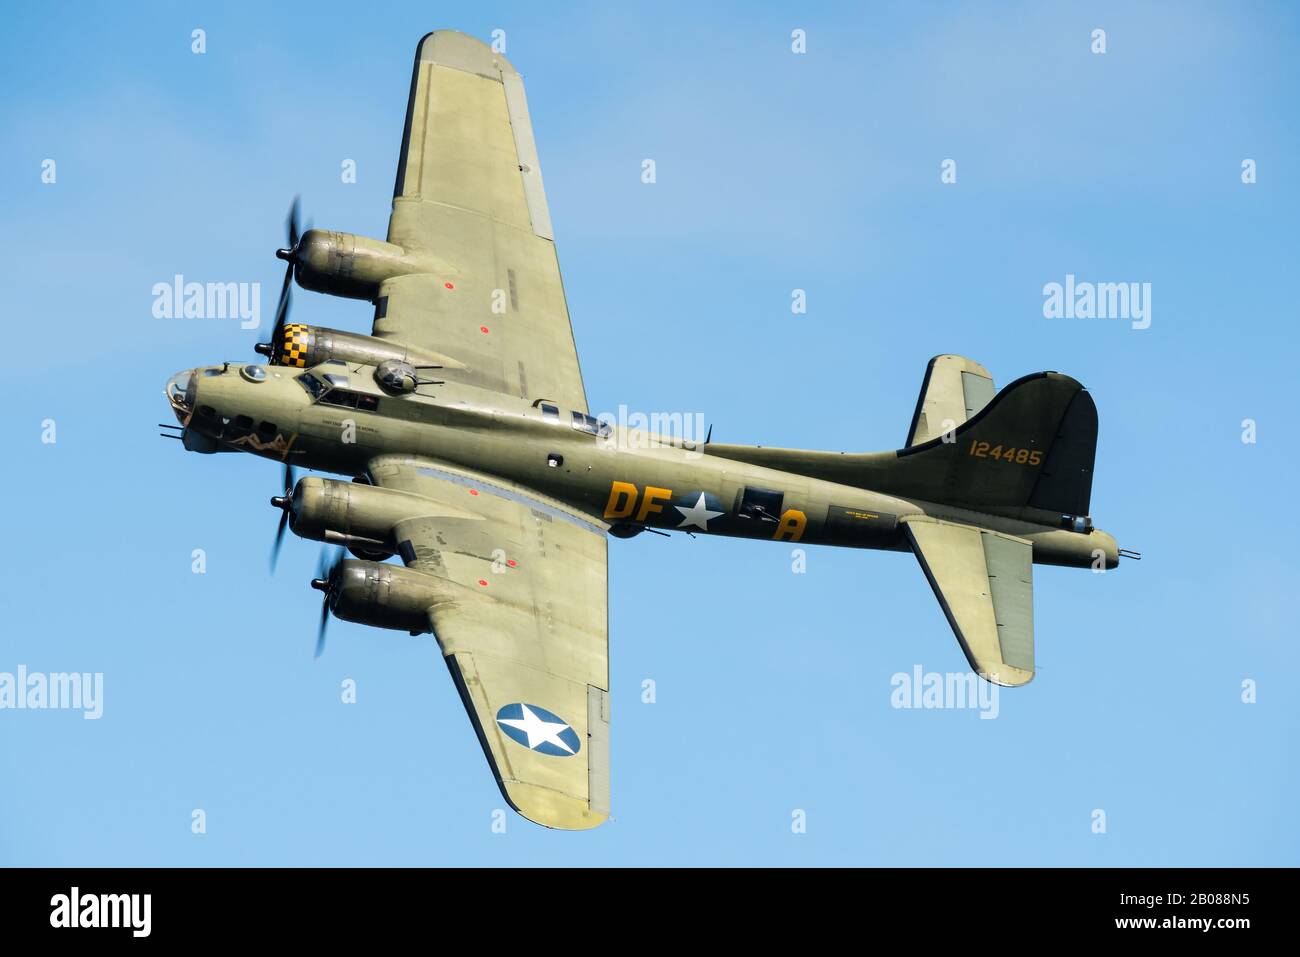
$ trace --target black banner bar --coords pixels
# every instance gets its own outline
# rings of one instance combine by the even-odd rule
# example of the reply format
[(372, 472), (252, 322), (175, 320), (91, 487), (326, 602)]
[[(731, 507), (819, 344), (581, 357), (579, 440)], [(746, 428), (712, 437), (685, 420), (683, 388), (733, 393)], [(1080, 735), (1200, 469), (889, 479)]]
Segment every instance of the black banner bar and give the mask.
[(514, 934), (531, 927), (521, 947), (541, 933), (558, 945), (567, 927), (586, 937), (609, 920), (659, 932), (702, 920), (744, 938), (778, 929), (854, 927), (858, 936), (876, 926), (883, 933), (920, 933), (926, 944), (950, 935), (962, 939), (1043, 934), (1057, 941), (1099, 936), (1183, 942), (1196, 937), (1229, 945), (1259, 931), (1278, 933), (1288, 926), (1283, 914), (1294, 872), (1280, 869), (1029, 869), (619, 870), (597, 875), (583, 870), (293, 869), (52, 869), (0, 869), (0, 921), (7, 941), (77, 937), (79, 943), (138, 940), (213, 943), (286, 936), (300, 943), (374, 940), (372, 934), (426, 934), (435, 926), (496, 926), (510, 913)]

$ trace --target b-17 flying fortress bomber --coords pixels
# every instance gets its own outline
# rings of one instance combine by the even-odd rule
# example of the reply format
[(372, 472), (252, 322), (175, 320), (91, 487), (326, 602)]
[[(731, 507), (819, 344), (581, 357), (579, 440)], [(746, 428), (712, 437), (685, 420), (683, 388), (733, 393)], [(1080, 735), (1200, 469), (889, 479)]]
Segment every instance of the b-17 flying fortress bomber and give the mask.
[[(606, 542), (654, 530), (912, 552), (917, 558), (973, 670), (997, 685), (1022, 686), (1034, 677), (1032, 564), (1114, 568), (1126, 553), (1088, 517), (1098, 420), (1092, 397), (1075, 379), (1051, 371), (1027, 375), (996, 392), (990, 374), (975, 361), (948, 354), (930, 360), (903, 449), (855, 454), (721, 444), (633, 434), (588, 413), (522, 81), (508, 60), (464, 34), (441, 30), (424, 36), (417, 48), (387, 240), (313, 228), (299, 235), (296, 204), (289, 222), (288, 267), (271, 340), (256, 347), (266, 364), (218, 364), (178, 373), (165, 387), (185, 448), (197, 453), (242, 450), (285, 464), (280, 531), (344, 547), (354, 556), (325, 568), (312, 585), (324, 593), (321, 638), (328, 615), (373, 626), (434, 635), (505, 799), (525, 818), (550, 827), (580, 829), (599, 825), (610, 814)], [(304, 288), (374, 304), (370, 336), (287, 321), (292, 280)], [(293, 479), (298, 467), (347, 477)]]

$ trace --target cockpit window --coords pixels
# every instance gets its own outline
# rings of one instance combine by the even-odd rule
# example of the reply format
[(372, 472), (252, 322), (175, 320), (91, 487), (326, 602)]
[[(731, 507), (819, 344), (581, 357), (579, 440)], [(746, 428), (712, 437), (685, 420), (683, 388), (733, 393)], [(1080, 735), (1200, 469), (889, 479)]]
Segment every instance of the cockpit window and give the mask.
[(557, 406), (547, 403), (540, 403), (540, 409), (544, 419), (558, 421), (559, 419), (559, 411)]
[(299, 376), (297, 380), (306, 390), (312, 396), (313, 400), (318, 400), (326, 387), (310, 372)]
[(572, 427), (576, 430), (604, 437), (609, 435), (612, 431), (612, 427), (607, 423), (603, 422), (597, 418), (584, 413), (572, 411)]
[(348, 384), (347, 376), (326, 374), (323, 382), (311, 373), (304, 373), (298, 377), (298, 381), (309, 393), (315, 401), (325, 404), (368, 411), (378, 411), (379, 405), (378, 397), (366, 394), (354, 392), (342, 387)]
[(363, 411), (377, 411), (379, 403), (377, 397), (341, 389), (331, 389), (323, 394), (319, 399), (321, 403), (356, 409)]

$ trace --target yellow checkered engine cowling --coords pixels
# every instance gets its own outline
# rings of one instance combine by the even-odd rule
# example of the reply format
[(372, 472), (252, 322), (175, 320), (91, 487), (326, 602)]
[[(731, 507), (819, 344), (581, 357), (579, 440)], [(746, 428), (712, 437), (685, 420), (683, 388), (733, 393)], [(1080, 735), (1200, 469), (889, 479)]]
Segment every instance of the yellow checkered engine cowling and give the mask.
[(308, 354), (311, 343), (310, 326), (303, 324), (286, 324), (283, 329), (281, 341), (279, 345), (277, 363), (281, 365), (303, 368), (307, 366)]

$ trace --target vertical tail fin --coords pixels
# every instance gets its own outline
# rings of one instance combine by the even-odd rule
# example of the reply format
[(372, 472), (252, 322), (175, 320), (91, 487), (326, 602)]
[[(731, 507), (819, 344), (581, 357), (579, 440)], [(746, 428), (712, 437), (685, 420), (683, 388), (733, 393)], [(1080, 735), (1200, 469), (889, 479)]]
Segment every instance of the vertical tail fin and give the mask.
[[(1088, 515), (1097, 435), (1097, 412), (1091, 396), (1074, 378), (1050, 371), (1023, 377), (1007, 386), (965, 424), (932, 440), (897, 451), (895, 460), (879, 468), (884, 484), (928, 500), (967, 507), (1030, 507), (1076, 516)], [(874, 480), (870, 487), (879, 487), (882, 483)]]

